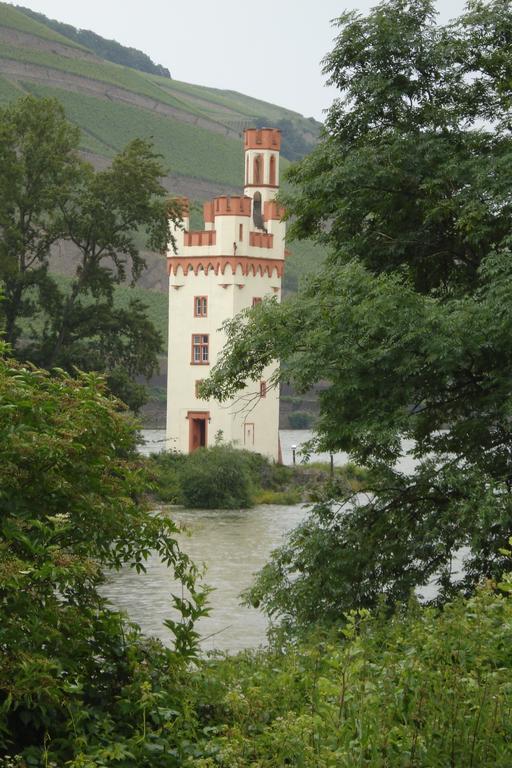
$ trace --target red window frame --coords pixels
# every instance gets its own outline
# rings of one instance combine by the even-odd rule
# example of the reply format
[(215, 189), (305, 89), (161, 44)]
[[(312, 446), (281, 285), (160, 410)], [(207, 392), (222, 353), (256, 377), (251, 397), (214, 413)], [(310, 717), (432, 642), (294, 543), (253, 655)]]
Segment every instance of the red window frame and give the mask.
[(194, 296), (194, 317), (207, 317), (208, 303), (208, 296)]
[(265, 398), (267, 394), (267, 382), (262, 380), (261, 382), (260, 380), (260, 398)]
[(252, 306), (254, 306), (261, 303), (262, 302), (262, 298), (260, 297), (253, 297), (252, 300)]
[(192, 334), (191, 343), (191, 365), (209, 365), (209, 334)]

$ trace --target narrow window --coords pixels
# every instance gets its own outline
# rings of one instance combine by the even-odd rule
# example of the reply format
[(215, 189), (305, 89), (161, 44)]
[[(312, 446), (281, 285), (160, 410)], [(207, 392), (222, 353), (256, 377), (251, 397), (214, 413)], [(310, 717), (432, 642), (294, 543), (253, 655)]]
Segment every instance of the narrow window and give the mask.
[(262, 213), (262, 201), (260, 192), (255, 192), (253, 199), (253, 221), (257, 229), (261, 229), (264, 227), (264, 223)]
[(262, 172), (261, 174), (262, 156), (258, 155), (254, 158), (253, 171), (253, 184), (257, 185), (262, 183)]
[(272, 155), (270, 158), (269, 180), (269, 184), (272, 186), (276, 186), (276, 167), (275, 156)]
[(204, 380), (202, 379), (200, 379), (195, 381), (195, 396), (197, 399), (201, 399), (199, 392), (199, 388), (201, 384), (202, 384)]
[(209, 335), (201, 334), (192, 334), (192, 355), (191, 364), (198, 365), (209, 365)]
[(262, 302), (262, 298), (260, 297), (253, 297), (252, 300), (252, 306), (254, 306), (261, 303)]
[(194, 317), (207, 317), (207, 309), (208, 303), (207, 296), (194, 296)]
[(266, 381), (260, 381), (260, 398), (265, 398), (267, 393), (267, 385)]
[(244, 445), (254, 445), (254, 423), (247, 423), (247, 421), (244, 425)]
[(239, 241), (242, 241), (243, 239), (243, 224), (239, 224)]

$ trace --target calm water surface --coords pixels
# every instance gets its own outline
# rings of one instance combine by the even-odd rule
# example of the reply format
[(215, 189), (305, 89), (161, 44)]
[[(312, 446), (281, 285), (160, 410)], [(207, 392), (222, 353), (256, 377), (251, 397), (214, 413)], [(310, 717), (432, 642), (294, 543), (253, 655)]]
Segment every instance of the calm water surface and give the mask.
[[(245, 648), (255, 648), (265, 643), (267, 623), (265, 616), (257, 610), (240, 606), (240, 592), (252, 583), (254, 574), (268, 559), (271, 550), (280, 544), (284, 535), (301, 521), (307, 512), (302, 505), (288, 506), (262, 505), (251, 510), (225, 511), (174, 509), (160, 512), (169, 515), (187, 529), (187, 534), (180, 535), (180, 544), (198, 565), (205, 563), (206, 570), (205, 581), (216, 590), (210, 595), (211, 615), (198, 623), (198, 630), (203, 638), (202, 645), (204, 651), (217, 649), (235, 652)], [(171, 577), (171, 572), (153, 556), (148, 562), (147, 573), (138, 575), (135, 571), (128, 569), (111, 574), (102, 592), (117, 607), (127, 612), (131, 619), (140, 625), (146, 634), (158, 637), (165, 643), (170, 641), (170, 633), (163, 625), (163, 621), (171, 615), (171, 593), (179, 590), (179, 586)]]
[[(205, 651), (217, 649), (235, 652), (245, 648), (255, 648), (264, 643), (267, 624), (265, 616), (257, 610), (240, 606), (240, 593), (252, 583), (255, 574), (267, 561), (272, 550), (282, 542), (285, 535), (305, 517), (308, 508), (301, 505), (287, 506), (263, 505), (250, 510), (220, 511), (204, 510), (164, 509), (159, 513), (171, 515), (174, 520), (186, 528), (187, 534), (180, 535), (181, 546), (198, 565), (204, 564), (206, 569), (205, 581), (215, 590), (210, 596), (211, 615), (200, 622), (198, 628), (203, 638), (202, 646)], [(170, 642), (170, 635), (162, 622), (171, 615), (171, 592), (179, 590), (179, 585), (173, 582), (170, 571), (153, 556), (148, 562), (147, 574), (139, 574), (129, 569), (110, 575), (103, 592), (115, 606), (123, 610), (149, 635), (157, 636), (165, 642)], [(313, 436), (309, 430), (280, 430), (280, 436), (284, 464), (292, 464), (292, 446), (296, 445), (297, 461), (300, 462), (300, 447)], [(140, 451), (145, 454), (165, 450), (165, 430), (143, 430), (141, 435), (145, 442)], [(400, 470), (407, 472), (414, 463), (407, 453), (411, 446), (404, 441), (404, 457), (400, 462)], [(341, 465), (348, 461), (347, 454), (334, 454), (334, 464)], [(329, 454), (311, 455), (311, 460), (329, 461)]]

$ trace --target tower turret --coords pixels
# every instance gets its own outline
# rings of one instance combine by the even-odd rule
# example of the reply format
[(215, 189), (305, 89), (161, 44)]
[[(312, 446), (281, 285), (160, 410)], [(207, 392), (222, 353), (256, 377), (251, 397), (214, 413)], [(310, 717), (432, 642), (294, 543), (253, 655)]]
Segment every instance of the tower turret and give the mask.
[(267, 128), (251, 129), (244, 130), (245, 170), (244, 195), (253, 198), (253, 221), (256, 229), (265, 229), (263, 214), (265, 203), (274, 199), (279, 187), (279, 154), (281, 142), (281, 133), (280, 129)]

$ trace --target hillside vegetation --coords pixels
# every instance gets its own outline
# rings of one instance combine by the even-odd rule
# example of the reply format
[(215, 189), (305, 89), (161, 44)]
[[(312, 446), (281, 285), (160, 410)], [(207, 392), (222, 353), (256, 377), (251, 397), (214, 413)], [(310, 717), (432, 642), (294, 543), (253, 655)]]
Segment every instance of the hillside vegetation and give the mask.
[(161, 65), (155, 64), (148, 55), (137, 49), (121, 45), (116, 41), (103, 38), (90, 30), (78, 29), (71, 25), (57, 21), (23, 6), (18, 6), (18, 9), (31, 18), (44, 24), (69, 39), (93, 51), (100, 57), (115, 63), (153, 74), (170, 77), (170, 71)]
[[(195, 203), (194, 226), (203, 226), (197, 213), (203, 201), (221, 193), (240, 194), (243, 181), (242, 131), (245, 127), (271, 125), (282, 130), (282, 170), (286, 171), (291, 161), (306, 155), (315, 145), (320, 129), (319, 122), (287, 109), (236, 92), (180, 82), (152, 71), (140, 71), (138, 52), (68, 26), (31, 11), (0, 2), (0, 105), (12, 102), (25, 95), (55, 98), (63, 105), (67, 118), (81, 130), (81, 151), (98, 168), (103, 168), (135, 137), (148, 138), (161, 156), (168, 175), (164, 182), (171, 194), (186, 195)], [(146, 252), (147, 269), (141, 278), (138, 290), (149, 307), (153, 320), (165, 338), (167, 329), (166, 276), (165, 258)], [(305, 274), (314, 270), (324, 258), (324, 248), (305, 242), (291, 244), (292, 255), (287, 260), (284, 283), (285, 291), (295, 291)], [(64, 242), (50, 262), (52, 271), (69, 277), (74, 271), (76, 253)], [(117, 294), (123, 305), (134, 293), (130, 287), (120, 287)]]
[[(220, 193), (240, 191), (242, 183), (242, 157), (241, 134), (245, 127), (271, 125), (282, 129), (282, 169), (286, 170), (289, 161), (305, 155), (313, 147), (319, 134), (320, 124), (295, 112), (236, 92), (180, 82), (148, 71), (139, 71), (130, 57), (132, 50), (115, 43), (118, 59), (126, 58), (122, 65), (78, 30), (34, 12), (0, 2), (0, 104), (12, 101), (25, 94), (57, 98), (64, 106), (67, 118), (82, 130), (81, 147), (93, 164), (102, 167), (134, 137), (150, 138), (163, 158), (170, 175), (165, 183), (171, 192), (186, 195), (199, 202)], [(309, 260), (299, 256), (302, 246), (294, 247), (288, 289), (294, 289), (303, 270), (301, 265), (309, 266)], [(318, 250), (310, 256), (313, 263), (318, 261)]]
[[(16, 84), (25, 89), (27, 83), (43, 83), (60, 91), (92, 95), (98, 103), (95, 112), (97, 117), (103, 111), (107, 120), (107, 100), (111, 103), (128, 103), (141, 112), (139, 123), (147, 118), (148, 112), (157, 112), (171, 125), (176, 122), (199, 126), (208, 133), (216, 133), (235, 141), (224, 147), (224, 155), (240, 153), (239, 135), (246, 126), (258, 124), (272, 124), (283, 129), (283, 156), (290, 155), (291, 159), (310, 150), (317, 139), (320, 126), (314, 119), (307, 119), (292, 111), (235, 92), (182, 83), (153, 73), (144, 72), (106, 60), (108, 56), (95, 45), (82, 45), (88, 38), (72, 35), (73, 40), (59, 32), (68, 32), (66, 25), (51, 21), (40, 15), (0, 3), (0, 76), (4, 81), (0, 87), (0, 99), (11, 99), (14, 95), (8, 85)], [(191, 174), (196, 177), (204, 177), (203, 158), (198, 156)], [(69, 114), (70, 119), (75, 119), (82, 128), (81, 117)], [(119, 45), (128, 59), (130, 50)]]

